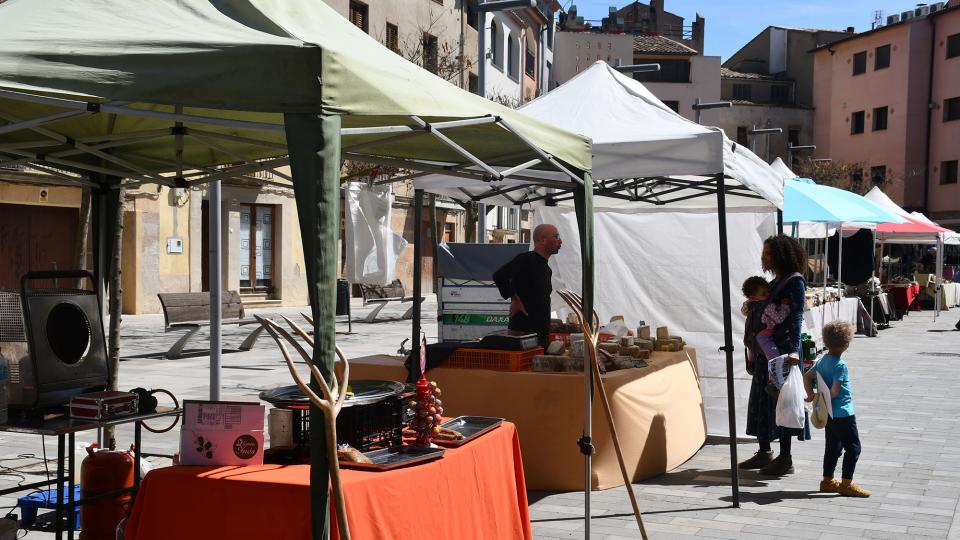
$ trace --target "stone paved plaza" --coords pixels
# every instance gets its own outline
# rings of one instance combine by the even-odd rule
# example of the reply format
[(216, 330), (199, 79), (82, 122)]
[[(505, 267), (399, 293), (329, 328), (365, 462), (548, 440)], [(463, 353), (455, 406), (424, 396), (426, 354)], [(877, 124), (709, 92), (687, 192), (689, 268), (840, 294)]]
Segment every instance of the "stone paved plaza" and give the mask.
[[(741, 509), (732, 509), (729, 482), (729, 447), (724, 440), (709, 440), (696, 456), (672, 472), (635, 485), (647, 528), (653, 538), (703, 537), (741, 539), (762, 538), (960, 538), (960, 454), (956, 391), (960, 391), (960, 332), (952, 331), (960, 310), (947, 311), (935, 324), (931, 312), (913, 313), (875, 338), (858, 337), (845, 357), (849, 360), (863, 449), (856, 477), (874, 495), (869, 499), (852, 499), (816, 493), (821, 471), (823, 432), (814, 431), (814, 440), (794, 445), (795, 474), (783, 479), (763, 478), (750, 471), (741, 475)], [(176, 339), (176, 334), (163, 334), (163, 315), (124, 316), (120, 387), (169, 388), (181, 398), (206, 398), (208, 394), (208, 358), (202, 351), (182, 360), (163, 360), (160, 356)], [(255, 399), (259, 389), (289, 383), (289, 374), (269, 336), (264, 335), (252, 351), (223, 354), (222, 399)], [(538, 538), (583, 538), (583, 493), (529, 493), (534, 534)], [(0, 489), (18, 484), (40, 480), (45, 474), (41, 438), (0, 432)], [(394, 305), (380, 313), (392, 321), (374, 324), (353, 323), (353, 334), (337, 336), (348, 357), (395, 352), (409, 332), (411, 322), (398, 320), (404, 308)], [(640, 538), (624, 488), (592, 493), (592, 538)], [(177, 449), (177, 430), (160, 435), (144, 432), (144, 450), (169, 454)], [(226, 348), (237, 347), (249, 329), (225, 328), (223, 342)], [(298, 309), (265, 309), (264, 314), (284, 313), (301, 322)], [(744, 442), (738, 448), (741, 459), (751, 456), (757, 445)], [(432, 319), (437, 305), (431, 299), (424, 304), (425, 319)], [(49, 437), (45, 440), (48, 459), (55, 457), (56, 441)], [(132, 429), (119, 430), (119, 444), (132, 442)], [(51, 533), (33, 530), (25, 538), (53, 538)], [(202, 331), (191, 345), (199, 349), (207, 345)], [(0, 497), (0, 508), (15, 504), (15, 496)], [(436, 337), (436, 324), (426, 325), (428, 340)], [(354, 317), (363, 316), (366, 310), (354, 303)], [(169, 464), (169, 460), (154, 458), (156, 465)], [(80, 435), (77, 443), (90, 441)], [(337, 330), (347, 331), (345, 322)]]

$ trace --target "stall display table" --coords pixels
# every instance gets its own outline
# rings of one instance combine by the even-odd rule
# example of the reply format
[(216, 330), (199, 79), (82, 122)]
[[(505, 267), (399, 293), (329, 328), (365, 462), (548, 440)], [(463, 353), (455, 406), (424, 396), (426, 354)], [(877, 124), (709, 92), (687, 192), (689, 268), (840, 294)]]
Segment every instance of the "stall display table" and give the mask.
[(953, 307), (960, 305), (960, 284), (954, 283), (943, 283), (941, 286), (941, 310), (947, 310)]
[[(443, 389), (444, 415), (478, 415), (504, 417), (517, 425), (527, 487), (536, 490), (583, 490), (583, 457), (576, 443), (582, 434), (584, 399), (583, 373), (502, 372), (487, 370), (437, 367), (426, 374)], [(609, 372), (603, 376), (618, 432), (628, 472), (638, 481), (658, 475), (675, 468), (694, 455), (705, 442), (706, 426), (696, 364), (696, 351), (689, 347), (677, 353), (654, 352), (646, 367)], [(624, 485), (600, 400), (598, 396), (594, 401), (593, 440), (596, 450), (593, 460), (592, 489), (604, 489)], [(407, 373), (400, 357), (380, 355), (350, 360), (351, 378), (405, 381)]]
[[(532, 538), (527, 497), (517, 432), (514, 425), (507, 422), (461, 447), (448, 449), (440, 459), (408, 467), (380, 472), (342, 469), (343, 486), (351, 535), (359, 539), (455, 538), (459, 539)], [(125, 530), (125, 540), (191, 538), (265, 538), (311, 539), (310, 492), (310, 465), (265, 465), (240, 467), (197, 467), (177, 466), (153, 470), (145, 477)], [(332, 526), (331, 538), (339, 537)]]
[(835, 320), (843, 320), (849, 322), (854, 328), (858, 328), (857, 319), (857, 313), (861, 305), (858, 297), (847, 297), (836, 301), (832, 301), (804, 310), (804, 331), (814, 339), (818, 347), (822, 347), (822, 329), (825, 324)]
[(892, 297), (897, 308), (898, 314), (902, 317), (909, 310), (916, 311), (920, 311), (920, 307), (917, 298), (920, 293), (920, 286), (918, 283), (904, 284), (896, 284), (892, 283), (884, 286)]
[(0, 495), (32, 490), (47, 486), (55, 486), (56, 492), (66, 496), (54, 496), (55, 518), (54, 522), (55, 538), (61, 540), (66, 529), (68, 539), (73, 539), (76, 526), (75, 512), (76, 508), (93, 500), (75, 499), (78, 466), (75, 458), (76, 440), (76, 433), (101, 429), (105, 427), (130, 423), (134, 423), (134, 487), (118, 490), (109, 494), (97, 494), (96, 500), (128, 494), (136, 495), (140, 484), (141, 429), (143, 421), (181, 413), (179, 408), (159, 407), (157, 412), (122, 416), (105, 420), (79, 419), (72, 419), (64, 412), (47, 414), (42, 416), (22, 416), (11, 411), (8, 421), (5, 425), (0, 425), (0, 432), (4, 431), (57, 437), (57, 453), (56, 478), (22, 485), (0, 491)]

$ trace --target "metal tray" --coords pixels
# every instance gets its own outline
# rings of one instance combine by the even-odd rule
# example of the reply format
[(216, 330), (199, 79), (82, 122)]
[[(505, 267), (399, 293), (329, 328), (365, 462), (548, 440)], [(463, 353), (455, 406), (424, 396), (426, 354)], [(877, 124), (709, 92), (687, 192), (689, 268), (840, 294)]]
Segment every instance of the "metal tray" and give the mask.
[(408, 446), (400, 446), (366, 452), (363, 454), (373, 462), (369, 464), (344, 461), (339, 462), (341, 467), (346, 468), (379, 471), (384, 471), (428, 461), (441, 457), (445, 451), (443, 448)]
[[(379, 402), (390, 397), (403, 395), (404, 384), (391, 381), (369, 380), (356, 380), (350, 382), (349, 386), (353, 393), (344, 400), (343, 407), (350, 407), (356, 405), (366, 405)], [(287, 386), (281, 386), (260, 392), (259, 398), (281, 408), (298, 408), (305, 409), (309, 408), (310, 402), (295, 384)]]
[(464, 437), (463, 439), (454, 441), (450, 440), (434, 440), (436, 444), (447, 446), (457, 447), (461, 446), (485, 433), (494, 429), (500, 426), (504, 419), (496, 417), (474, 416), (460, 416), (441, 424), (442, 427), (460, 432)]

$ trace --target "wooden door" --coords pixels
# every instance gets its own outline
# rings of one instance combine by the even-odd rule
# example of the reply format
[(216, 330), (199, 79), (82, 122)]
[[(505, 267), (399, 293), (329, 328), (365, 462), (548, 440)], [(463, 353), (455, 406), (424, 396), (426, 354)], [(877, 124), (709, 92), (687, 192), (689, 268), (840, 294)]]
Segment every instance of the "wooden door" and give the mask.
[(79, 210), (75, 208), (68, 208), (7, 204), (0, 204), (0, 252), (2, 256), (0, 263), (0, 289), (10, 289), (19, 290), (21, 277), (29, 271), (74, 269), (77, 264), (75, 260), (76, 238), (78, 228)]

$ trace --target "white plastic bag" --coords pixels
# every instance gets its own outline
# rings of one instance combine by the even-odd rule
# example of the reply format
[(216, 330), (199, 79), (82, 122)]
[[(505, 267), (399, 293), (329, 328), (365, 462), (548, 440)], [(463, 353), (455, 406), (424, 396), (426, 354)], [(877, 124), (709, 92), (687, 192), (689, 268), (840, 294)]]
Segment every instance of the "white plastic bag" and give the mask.
[(799, 367), (795, 365), (790, 368), (786, 381), (780, 391), (776, 408), (776, 424), (781, 427), (792, 428), (803, 428), (805, 419), (804, 408), (805, 391), (803, 387), (803, 382)]

